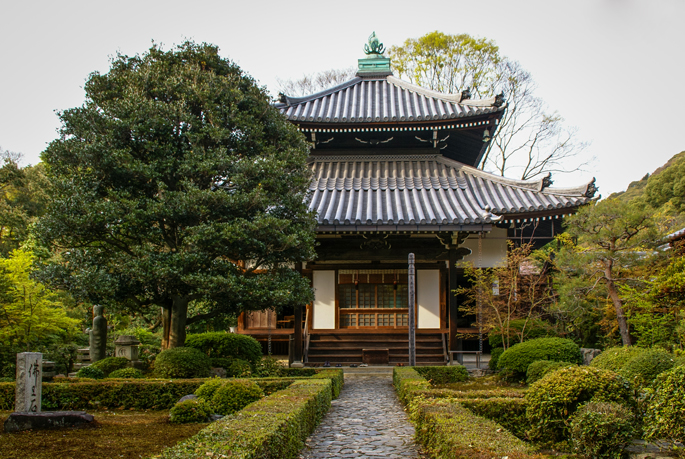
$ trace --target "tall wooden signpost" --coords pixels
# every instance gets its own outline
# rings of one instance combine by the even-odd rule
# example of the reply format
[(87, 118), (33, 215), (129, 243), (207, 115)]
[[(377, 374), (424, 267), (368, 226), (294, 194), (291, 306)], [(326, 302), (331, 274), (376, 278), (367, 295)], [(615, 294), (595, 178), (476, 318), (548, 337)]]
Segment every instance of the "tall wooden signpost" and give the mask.
[(408, 308), (409, 348), (409, 366), (416, 366), (415, 324), (415, 257), (414, 253), (410, 253), (408, 257)]

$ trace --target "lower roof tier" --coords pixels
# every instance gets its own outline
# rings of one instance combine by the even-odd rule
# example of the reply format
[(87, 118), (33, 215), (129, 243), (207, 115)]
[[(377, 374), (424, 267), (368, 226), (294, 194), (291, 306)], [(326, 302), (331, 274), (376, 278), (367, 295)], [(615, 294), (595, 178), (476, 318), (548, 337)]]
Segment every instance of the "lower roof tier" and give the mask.
[(319, 227), (335, 227), (337, 231), (344, 231), (346, 227), (358, 230), (365, 226), (393, 226), (396, 230), (409, 229), (416, 231), (424, 227), (440, 225), (472, 225), (493, 223), (508, 217), (517, 218), (565, 214), (590, 201), (596, 191), (594, 181), (576, 188), (549, 188), (549, 176), (537, 181), (518, 181), (491, 174), (435, 154), (399, 155), (369, 155), (311, 156), (309, 160), (314, 176), (310, 186), (311, 196), (310, 209), (316, 211)]

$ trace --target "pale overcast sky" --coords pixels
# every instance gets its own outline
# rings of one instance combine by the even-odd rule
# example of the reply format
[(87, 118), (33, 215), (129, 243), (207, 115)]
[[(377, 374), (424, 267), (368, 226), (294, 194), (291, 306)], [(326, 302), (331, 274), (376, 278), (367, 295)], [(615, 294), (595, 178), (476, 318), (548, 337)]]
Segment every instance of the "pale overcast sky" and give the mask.
[(450, 34), (465, 33), (494, 40), (503, 54), (517, 60), (532, 73), (539, 87), (538, 94), (580, 131), (580, 138), (592, 142), (585, 155), (598, 157), (590, 171), (569, 177), (555, 174), (555, 187), (584, 183), (595, 175), (602, 195), (621, 190), (685, 148), (682, 132), (685, 92), (683, 88), (685, 35), (682, 24), (685, 19), (685, 1), (677, 0), (486, 1), (339, 1), (175, 1), (32, 1), (0, 0), (0, 148), (24, 153), (27, 163), (35, 164), (46, 144), (56, 137), (59, 124), (55, 111), (83, 104), (83, 83), (91, 71), (107, 72), (110, 57), (117, 52), (131, 55), (144, 52), (154, 40), (168, 48), (187, 39), (217, 44), (223, 57), (229, 57), (275, 94), (277, 78), (288, 79), (328, 69), (354, 66), (372, 30), (387, 47), (435, 30)]

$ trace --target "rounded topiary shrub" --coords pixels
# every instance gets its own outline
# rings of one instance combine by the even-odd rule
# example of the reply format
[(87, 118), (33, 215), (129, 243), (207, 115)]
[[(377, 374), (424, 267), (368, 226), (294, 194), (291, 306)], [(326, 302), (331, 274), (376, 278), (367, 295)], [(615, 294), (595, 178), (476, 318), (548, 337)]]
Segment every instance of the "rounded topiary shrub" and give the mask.
[(256, 364), (262, 359), (262, 351), (261, 346), (257, 340), (250, 336), (233, 333), (213, 332), (194, 334), (188, 335), (185, 342), (186, 347), (197, 349), (201, 351), (211, 358), (222, 358), (241, 359), (250, 362), (252, 366)]
[(504, 351), (504, 348), (500, 347), (496, 347), (498, 348), (493, 348), (490, 353), (490, 359), (488, 363), (488, 367), (492, 370), (496, 370), (497, 368), (497, 364), (500, 357)]
[(262, 398), (264, 395), (260, 387), (254, 382), (247, 380), (229, 380), (215, 391), (212, 398), (211, 407), (215, 413), (223, 415), (228, 415), (240, 410), (249, 404)]
[(577, 409), (570, 421), (570, 429), (571, 441), (579, 456), (586, 459), (621, 459), (625, 455), (623, 451), (626, 446), (632, 439), (635, 432), (633, 425), (635, 421), (633, 413), (626, 407), (617, 403), (605, 402), (591, 402)]
[(227, 380), (216, 377), (208, 380), (201, 385), (195, 392), (196, 396), (207, 401), (211, 401), (217, 389), (221, 387)]
[(168, 378), (199, 378), (206, 377), (210, 374), (211, 363), (209, 357), (202, 352), (196, 349), (185, 347), (179, 347), (162, 351), (156, 358), (154, 364), (154, 370), (157, 376)]
[(672, 354), (666, 351), (659, 349), (649, 349), (637, 354), (628, 361), (619, 372), (624, 377), (639, 387), (644, 387), (649, 385), (654, 381), (658, 374), (670, 369), (675, 365), (675, 360)]
[(208, 418), (212, 413), (209, 403), (207, 401), (200, 399), (193, 399), (177, 403), (177, 404), (170, 409), (170, 422), (175, 423), (187, 423), (208, 422)]
[(685, 442), (685, 366), (677, 366), (658, 375), (647, 395), (645, 402), (646, 408), (646, 413), (643, 420), (645, 440), (657, 440), (662, 439), (680, 442)]
[(108, 357), (101, 360), (94, 362), (89, 366), (102, 370), (106, 378), (111, 372), (112, 372), (126, 367), (129, 362), (129, 360), (123, 357)]
[(216, 357), (214, 358), (210, 358), (211, 363), (211, 367), (216, 368), (221, 368), (225, 369), (229, 368), (234, 359), (221, 357), (217, 358)]
[(568, 436), (568, 418), (577, 410), (580, 405), (591, 401), (614, 402), (633, 407), (634, 403), (632, 396), (633, 392), (630, 384), (623, 377), (611, 371), (585, 366), (578, 366), (560, 369), (548, 374), (544, 377), (530, 386), (525, 397), (527, 406), (526, 415), (530, 425), (529, 437), (533, 440), (548, 443), (555, 443), (565, 440)]
[(529, 384), (536, 382), (547, 374), (562, 368), (565, 368), (577, 365), (569, 362), (545, 360), (540, 360), (534, 362), (529, 365), (526, 375), (527, 376), (526, 381)]
[(607, 349), (594, 358), (590, 364), (591, 366), (616, 372), (620, 372), (627, 362), (637, 355), (646, 351), (646, 349), (632, 346), (626, 347), (615, 347)]
[(579, 364), (582, 363), (582, 355), (579, 346), (569, 339), (557, 338), (540, 338), (523, 342), (515, 345), (506, 350), (500, 357), (497, 364), (498, 369), (511, 372), (513, 376), (522, 379), (525, 377), (528, 367), (532, 363), (539, 360), (561, 361)]
[(105, 377), (104, 373), (101, 369), (94, 367), (91, 365), (79, 369), (77, 373), (77, 377), (82, 378), (101, 379)]
[(108, 378), (118, 378), (135, 379), (139, 379), (144, 377), (143, 372), (137, 369), (133, 368), (123, 368), (121, 369), (115, 370), (109, 374)]

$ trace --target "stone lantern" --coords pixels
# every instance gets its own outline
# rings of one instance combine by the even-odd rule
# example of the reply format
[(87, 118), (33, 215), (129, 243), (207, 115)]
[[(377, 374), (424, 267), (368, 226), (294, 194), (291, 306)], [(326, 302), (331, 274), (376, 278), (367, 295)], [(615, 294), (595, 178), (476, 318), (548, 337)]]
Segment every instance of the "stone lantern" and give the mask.
[(138, 361), (139, 350), (138, 346), (140, 343), (135, 336), (129, 335), (120, 335), (115, 342), (115, 357), (124, 357), (131, 361)]

